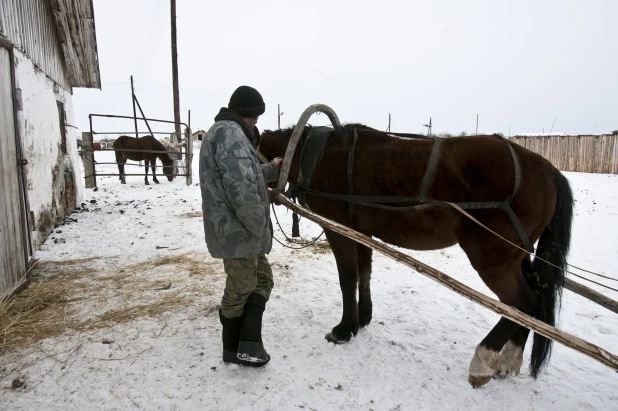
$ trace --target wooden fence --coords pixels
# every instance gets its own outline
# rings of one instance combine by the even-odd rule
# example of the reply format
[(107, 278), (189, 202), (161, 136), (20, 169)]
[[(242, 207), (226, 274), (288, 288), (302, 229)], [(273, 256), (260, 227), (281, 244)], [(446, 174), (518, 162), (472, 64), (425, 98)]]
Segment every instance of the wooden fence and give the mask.
[(549, 136), (512, 136), (510, 140), (528, 149), (541, 155), (550, 161), (554, 166), (563, 171), (614, 174), (618, 174), (618, 134), (608, 135)]

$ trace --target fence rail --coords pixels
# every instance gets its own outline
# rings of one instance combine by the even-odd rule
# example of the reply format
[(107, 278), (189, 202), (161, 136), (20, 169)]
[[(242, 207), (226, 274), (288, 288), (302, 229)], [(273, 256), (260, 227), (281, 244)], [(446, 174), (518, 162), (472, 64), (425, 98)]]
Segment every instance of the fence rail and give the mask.
[[(98, 163), (94, 158), (94, 153), (102, 151), (117, 151), (167, 154), (172, 159), (177, 158), (174, 162), (174, 176), (185, 176), (187, 185), (192, 185), (192, 172), (191, 165), (193, 154), (192, 134), (189, 125), (183, 122), (175, 123), (174, 121), (146, 118), (144, 117), (140, 118), (128, 116), (100, 114), (89, 114), (90, 127), (90, 131), (82, 133), (82, 157), (84, 165), (85, 179), (85, 188), (93, 188), (97, 186), (96, 181), (96, 176), (118, 176), (119, 174), (106, 173), (102, 174), (97, 172), (95, 166), (96, 164), (103, 165), (103, 163)], [(181, 144), (174, 144), (165, 151), (153, 150), (117, 149), (100, 146), (95, 148), (95, 144), (102, 144), (93, 142), (93, 136), (97, 134), (125, 134), (118, 132), (114, 132), (96, 131), (93, 126), (93, 118), (109, 118), (135, 121), (139, 120), (170, 124), (183, 125), (186, 127), (185, 131), (186, 137), (185, 142)], [(149, 129), (149, 134), (162, 134), (159, 132), (152, 132)], [(136, 176), (142, 174), (124, 174), (127, 176)], [(105, 162), (105, 165), (118, 164), (116, 163)], [(174, 135), (178, 133), (162, 133), (165, 134)], [(139, 134), (136, 126), (135, 134)], [(165, 147), (165, 140), (162, 141)]]
[(608, 135), (549, 136), (513, 136), (510, 140), (528, 149), (541, 155), (550, 161), (554, 166), (563, 171), (614, 174), (618, 174), (618, 134)]

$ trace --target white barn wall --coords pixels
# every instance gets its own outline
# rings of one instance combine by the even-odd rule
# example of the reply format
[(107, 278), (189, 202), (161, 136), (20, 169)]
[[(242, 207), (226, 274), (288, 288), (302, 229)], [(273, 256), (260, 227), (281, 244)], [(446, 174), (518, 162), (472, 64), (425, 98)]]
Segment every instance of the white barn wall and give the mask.
[(34, 245), (37, 249), (52, 230), (74, 211), (75, 205), (81, 202), (83, 190), (79, 170), (79, 160), (74, 127), (66, 127), (67, 154), (63, 155), (61, 149), (61, 135), (57, 101), (63, 102), (66, 115), (66, 125), (74, 125), (74, 115), (71, 93), (49, 78), (45, 73), (38, 69), (28, 57), (15, 49), (15, 61), (16, 87), (21, 90), (21, 109), (18, 113), (18, 121), (24, 158), (28, 160), (27, 173), (29, 209), (34, 212), (36, 233), (32, 233)]

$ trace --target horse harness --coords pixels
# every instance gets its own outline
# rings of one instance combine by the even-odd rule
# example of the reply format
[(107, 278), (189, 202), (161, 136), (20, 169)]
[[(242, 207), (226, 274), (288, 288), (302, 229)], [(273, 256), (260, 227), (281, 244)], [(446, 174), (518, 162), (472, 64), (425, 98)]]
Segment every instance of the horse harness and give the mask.
[[(423, 178), (420, 195), (407, 197), (399, 196), (375, 196), (355, 195), (353, 191), (353, 166), (358, 134), (357, 126), (353, 126), (352, 144), (348, 157), (347, 173), (348, 187), (348, 194), (333, 194), (316, 191), (308, 188), (314, 170), (317, 163), (322, 157), (326, 143), (333, 129), (328, 127), (314, 127), (305, 139), (302, 149), (300, 160), (300, 172), (296, 183), (287, 193), (298, 198), (300, 204), (306, 208), (306, 196), (310, 195), (348, 203), (349, 213), (354, 214), (355, 205), (360, 205), (392, 211), (416, 211), (434, 206), (445, 208), (452, 208), (451, 204), (455, 204), (462, 209), (499, 209), (505, 212), (527, 251), (534, 254), (534, 249), (520, 221), (515, 214), (511, 207), (511, 203), (519, 187), (521, 180), (521, 169), (517, 155), (512, 147), (505, 138), (499, 135), (494, 135), (504, 140), (510, 152), (514, 164), (515, 178), (512, 192), (504, 201), (490, 202), (462, 202), (450, 203), (426, 196), (437, 165), (442, 138), (433, 138), (434, 142), (427, 169)], [(392, 206), (379, 203), (422, 203), (414, 206)], [(388, 133), (394, 135), (400, 135), (395, 133)], [(343, 138), (345, 144), (347, 139)]]

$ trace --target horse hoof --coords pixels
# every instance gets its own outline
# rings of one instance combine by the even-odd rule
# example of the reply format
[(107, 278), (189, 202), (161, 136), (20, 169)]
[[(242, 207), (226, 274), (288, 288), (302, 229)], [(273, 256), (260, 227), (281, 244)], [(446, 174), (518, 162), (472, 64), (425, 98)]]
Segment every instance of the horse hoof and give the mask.
[(126, 182), (125, 181), (121, 181), (121, 184), (126, 184)]
[(469, 375), (468, 382), (471, 384), (473, 388), (477, 388), (482, 386), (488, 383), (492, 378), (491, 376), (475, 376)]
[(150, 185), (150, 183), (149, 182), (145, 182), (145, 185)]
[(153, 181), (157, 184), (160, 184), (159, 181)]
[(331, 332), (325, 335), (325, 339), (329, 342), (336, 344), (343, 344), (349, 342), (349, 339), (341, 339), (336, 336), (333, 332)]

